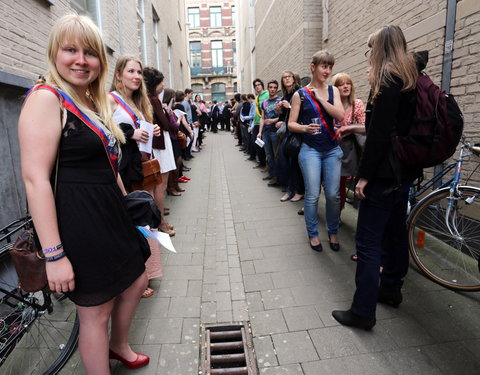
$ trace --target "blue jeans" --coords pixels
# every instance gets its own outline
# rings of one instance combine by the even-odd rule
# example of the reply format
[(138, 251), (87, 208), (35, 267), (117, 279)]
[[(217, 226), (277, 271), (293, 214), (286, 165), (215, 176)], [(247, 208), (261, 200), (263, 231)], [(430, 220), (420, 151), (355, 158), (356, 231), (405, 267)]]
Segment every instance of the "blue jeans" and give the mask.
[(343, 156), (343, 152), (339, 146), (335, 147), (327, 152), (320, 152), (309, 146), (303, 142), (298, 158), (299, 164), (303, 175), (305, 186), (305, 201), (304, 208), (306, 225), (308, 236), (312, 238), (318, 237), (318, 201), (321, 189), (322, 182), (325, 190), (327, 231), (331, 235), (336, 235), (338, 231), (340, 212), (340, 190), (341, 160)]
[[(396, 190), (391, 189), (395, 182), (386, 180), (384, 181), (371, 181), (366, 185), (365, 190), (366, 199), (361, 201), (358, 214), (356, 238), (356, 249), (358, 258), (355, 278), (356, 288), (352, 305), (352, 311), (358, 315), (375, 319), (376, 305), (378, 297), (379, 279), (381, 285), (390, 288), (401, 288), (402, 280), (408, 272), (409, 259), (406, 220), (407, 204), (410, 182), (405, 182)], [(380, 276), (379, 267), (383, 265), (383, 271)]]
[(277, 147), (278, 137), (275, 131), (264, 131), (262, 135), (262, 140), (265, 142), (264, 147), (266, 155), (266, 159), (268, 167), (268, 172), (269, 176), (275, 176), (275, 151)]

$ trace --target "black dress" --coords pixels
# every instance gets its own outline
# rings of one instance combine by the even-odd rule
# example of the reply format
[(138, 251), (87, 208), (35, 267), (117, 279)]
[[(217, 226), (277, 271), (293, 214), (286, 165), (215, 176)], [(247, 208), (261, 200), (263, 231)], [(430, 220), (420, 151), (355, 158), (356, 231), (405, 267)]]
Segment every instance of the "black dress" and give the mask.
[(144, 264), (149, 255), (149, 247), (145, 239), (135, 227), (127, 212), (123, 197), (102, 142), (98, 135), (71, 112), (68, 112), (67, 121), (61, 137), (56, 199), (56, 205), (60, 237), (75, 274), (75, 290), (68, 293), (68, 297), (76, 304), (82, 306), (93, 306), (103, 304), (118, 295), (130, 286), (145, 270)]

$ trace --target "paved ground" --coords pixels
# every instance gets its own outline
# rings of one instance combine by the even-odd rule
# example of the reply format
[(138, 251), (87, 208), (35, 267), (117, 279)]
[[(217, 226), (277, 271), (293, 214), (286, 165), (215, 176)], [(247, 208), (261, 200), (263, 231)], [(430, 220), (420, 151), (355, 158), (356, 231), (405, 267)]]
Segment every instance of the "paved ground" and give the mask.
[[(136, 349), (150, 355), (153, 362), (146, 368), (132, 372), (115, 363), (114, 374), (198, 375), (200, 324), (249, 320), (252, 326), (255, 349), (261, 374), (269, 375), (378, 374), (480, 374), (480, 294), (460, 294), (445, 289), (427, 280), (412, 265), (405, 284), (404, 301), (399, 309), (378, 305), (377, 324), (370, 333), (342, 327), (331, 317), (331, 310), (348, 308), (353, 294), (355, 265), (350, 259), (354, 247), (355, 211), (349, 205), (343, 213), (343, 225), (340, 232), (342, 250), (336, 254), (325, 246), (322, 253), (313, 252), (309, 247), (302, 217), (296, 214), (302, 203), (280, 202), (281, 193), (279, 189), (267, 187), (261, 179), (264, 175), (253, 167), (237, 149), (230, 134), (208, 134), (205, 149), (190, 162), (192, 180), (185, 186), (187, 190), (181, 198), (169, 197), (168, 204), (172, 213), (168, 218), (177, 233), (174, 241), (178, 254), (164, 254), (164, 278), (154, 284), (156, 292), (153, 297), (141, 301), (131, 333), (131, 341)], [(77, 353), (67, 366), (65, 373), (83, 374)], [(325, 244), (327, 240), (324, 232), (320, 237)]]

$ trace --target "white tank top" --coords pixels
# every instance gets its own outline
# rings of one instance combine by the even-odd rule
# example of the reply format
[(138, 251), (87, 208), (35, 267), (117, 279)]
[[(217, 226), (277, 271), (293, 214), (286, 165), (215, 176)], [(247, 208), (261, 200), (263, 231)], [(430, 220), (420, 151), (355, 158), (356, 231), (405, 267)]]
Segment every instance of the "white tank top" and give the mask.
[[(117, 125), (121, 123), (127, 123), (131, 125), (133, 129), (134, 127), (134, 122), (132, 118), (128, 112), (120, 105), (117, 102), (117, 106), (112, 116), (113, 120)], [(118, 92), (114, 91), (113, 93), (117, 95), (125, 101), (125, 100)], [(141, 113), (139, 119), (144, 119), (144, 118)]]

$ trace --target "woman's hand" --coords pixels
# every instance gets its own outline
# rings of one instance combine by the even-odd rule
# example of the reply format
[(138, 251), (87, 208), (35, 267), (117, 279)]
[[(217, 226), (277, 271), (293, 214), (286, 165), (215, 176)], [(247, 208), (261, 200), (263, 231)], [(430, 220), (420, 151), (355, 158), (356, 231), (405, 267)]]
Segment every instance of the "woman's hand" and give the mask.
[(153, 127), (153, 135), (155, 136), (159, 136), (161, 135), (161, 131), (160, 127), (156, 124), (154, 124)]
[(319, 134), (321, 131), (321, 125), (319, 124), (312, 123), (303, 127), (305, 127), (305, 132), (310, 134), (315, 135)]
[(145, 143), (148, 141), (149, 137), (148, 132), (145, 130), (139, 129), (135, 129), (135, 130), (131, 138), (136, 141), (137, 141)]
[(74, 274), (72, 266), (70, 261), (65, 257), (53, 262), (46, 262), (46, 267), (47, 277), (49, 285), (50, 290), (57, 293), (73, 291), (75, 289)]
[(275, 123), (275, 127), (278, 129), (282, 126), (283, 122), (284, 121), (279, 121)]
[(364, 193), (364, 190), (367, 184), (368, 184), (368, 180), (363, 178), (360, 178), (355, 188), (355, 195), (360, 199), (365, 199), (366, 197)]
[(339, 128), (336, 129), (336, 132), (337, 140), (341, 141), (344, 138), (349, 135), (353, 133), (353, 130), (351, 126), (344, 125)]

